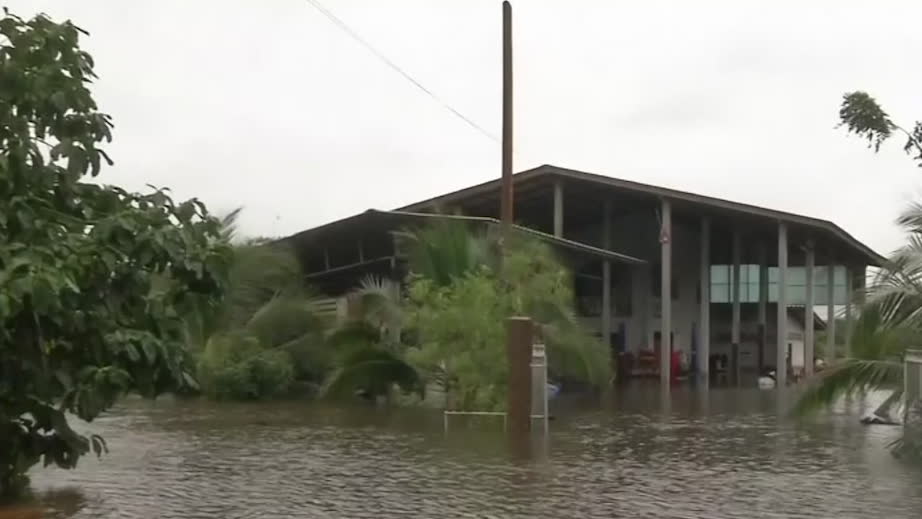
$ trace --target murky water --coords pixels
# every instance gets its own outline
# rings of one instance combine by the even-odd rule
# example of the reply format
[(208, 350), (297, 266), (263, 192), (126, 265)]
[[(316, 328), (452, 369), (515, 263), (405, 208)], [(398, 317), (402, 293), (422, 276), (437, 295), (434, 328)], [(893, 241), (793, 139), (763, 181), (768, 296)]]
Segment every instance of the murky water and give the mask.
[(566, 409), (558, 408), (549, 446), (534, 445), (529, 459), (510, 455), (498, 421), (486, 417), (473, 423), (461, 418), (453, 419), (446, 437), (440, 413), (409, 409), (339, 408), (297, 403), (220, 404), (198, 401), (129, 401), (90, 427), (107, 438), (111, 452), (100, 460), (86, 459), (75, 472), (44, 468), (33, 472), (33, 484), (51, 517), (188, 518), (392, 518), (396, 517), (609, 518), (616, 517), (695, 518), (917, 518), (922, 516), (922, 471), (892, 458), (885, 445), (899, 434), (898, 428), (860, 426), (849, 413), (838, 413), (803, 424), (784, 419), (771, 392), (712, 389), (706, 393), (676, 389), (667, 402), (655, 388), (632, 388), (603, 404), (567, 402)]

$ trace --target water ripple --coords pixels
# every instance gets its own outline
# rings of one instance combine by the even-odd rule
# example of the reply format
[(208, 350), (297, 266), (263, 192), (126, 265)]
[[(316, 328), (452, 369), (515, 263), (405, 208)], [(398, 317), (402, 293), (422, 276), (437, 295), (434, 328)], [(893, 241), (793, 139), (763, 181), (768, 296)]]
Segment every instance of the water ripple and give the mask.
[(893, 459), (884, 447), (899, 429), (859, 427), (850, 416), (838, 416), (805, 425), (778, 419), (764, 395), (715, 393), (705, 408), (691, 398), (673, 401), (665, 413), (656, 407), (657, 399), (625, 399), (606, 409), (561, 410), (548, 446), (534, 445), (531, 459), (512, 458), (497, 424), (453, 422), (449, 435), (443, 435), (440, 415), (418, 410), (341, 409), (296, 403), (245, 405), (189, 401), (127, 402), (91, 428), (106, 437), (112, 452), (100, 460), (86, 459), (76, 471), (35, 470), (32, 481), (51, 517), (62, 518), (365, 518), (429, 517), (452, 518), (604, 518), (803, 518), (810, 517), (916, 519), (922, 511), (922, 473)]

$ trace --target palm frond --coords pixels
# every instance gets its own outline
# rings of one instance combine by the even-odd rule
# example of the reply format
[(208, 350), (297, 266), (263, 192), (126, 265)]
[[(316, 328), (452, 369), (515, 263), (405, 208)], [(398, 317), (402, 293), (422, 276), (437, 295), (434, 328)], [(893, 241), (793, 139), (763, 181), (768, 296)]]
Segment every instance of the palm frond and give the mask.
[(910, 203), (906, 209), (901, 213), (896, 222), (908, 233), (915, 235), (922, 235), (922, 202), (915, 201)]
[(326, 341), (330, 348), (344, 358), (356, 350), (365, 348), (375, 344), (380, 340), (380, 330), (370, 323), (363, 320), (350, 320), (328, 333)]
[(864, 394), (872, 390), (897, 389), (902, 381), (903, 368), (901, 363), (897, 361), (846, 359), (828, 368), (808, 389), (798, 402), (795, 408), (795, 414), (807, 414), (832, 405), (842, 397)]
[(234, 248), (234, 255), (229, 274), (228, 284), (230, 288), (226, 297), (225, 320), (234, 323), (246, 322), (253, 314), (269, 301), (281, 294), (304, 294), (305, 288), (301, 269), (291, 249), (283, 245), (271, 244), (256, 246), (239, 246)]
[(556, 376), (568, 377), (586, 382), (594, 386), (599, 386), (607, 382), (611, 377), (610, 353), (603, 343), (574, 326), (556, 324), (543, 326), (547, 351), (549, 370)]
[(439, 286), (447, 286), (453, 280), (489, 263), (489, 249), (484, 235), (473, 233), (470, 225), (462, 221), (446, 219), (434, 222), (430, 225), (400, 232), (396, 234), (399, 251), (407, 258), (411, 272), (426, 277)]
[(314, 306), (311, 300), (300, 296), (289, 296), (283, 295), (271, 299), (256, 311), (244, 325), (247, 332), (258, 338), (263, 347), (272, 348), (286, 343), (308, 334), (321, 335), (326, 325), (325, 321), (313, 311)]
[(242, 206), (234, 209), (221, 217), (220, 216), (221, 233), (221, 237), (226, 241), (232, 244), (237, 237), (238, 226), (237, 222), (241, 213), (242, 213), (243, 208)]
[(403, 316), (400, 285), (395, 281), (374, 276), (367, 276), (361, 280), (360, 285), (350, 296), (358, 308), (358, 318), (366, 321), (388, 335), (392, 341), (399, 341), (399, 333), (403, 320)]
[(374, 395), (386, 394), (389, 388), (396, 385), (407, 393), (415, 392), (424, 398), (425, 386), (417, 371), (402, 359), (391, 352), (375, 348), (366, 348), (355, 352), (346, 359), (341, 368), (334, 372), (321, 391), (321, 395), (328, 397), (341, 397), (353, 395), (359, 390)]

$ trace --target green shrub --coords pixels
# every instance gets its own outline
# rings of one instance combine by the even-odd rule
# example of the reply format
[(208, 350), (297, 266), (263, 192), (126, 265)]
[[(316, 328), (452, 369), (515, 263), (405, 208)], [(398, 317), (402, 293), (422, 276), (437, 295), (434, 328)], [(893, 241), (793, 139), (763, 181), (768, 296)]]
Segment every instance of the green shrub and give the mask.
[(290, 356), (285, 350), (263, 349), (255, 337), (239, 334), (229, 334), (215, 337), (208, 341), (204, 353), (199, 361), (198, 370), (202, 390), (206, 395), (219, 399), (234, 399), (255, 400), (281, 395), (288, 391), (294, 379), (294, 366)]

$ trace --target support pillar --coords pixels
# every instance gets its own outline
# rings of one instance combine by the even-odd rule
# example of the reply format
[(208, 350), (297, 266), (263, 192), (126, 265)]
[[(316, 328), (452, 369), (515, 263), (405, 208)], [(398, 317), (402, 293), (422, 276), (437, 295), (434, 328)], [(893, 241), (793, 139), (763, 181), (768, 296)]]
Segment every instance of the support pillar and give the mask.
[(765, 366), (765, 351), (767, 344), (767, 330), (768, 282), (768, 276), (767, 245), (764, 241), (760, 241), (758, 254), (759, 270), (759, 290), (758, 313), (758, 329), (757, 360), (758, 372), (761, 376)]
[(814, 354), (815, 348), (814, 325), (814, 306), (815, 302), (814, 291), (815, 286), (814, 275), (815, 257), (814, 244), (811, 238), (807, 241), (805, 249), (805, 281), (806, 285), (805, 290), (804, 344), (803, 348), (804, 360), (804, 373), (805, 377), (809, 377), (813, 375), (814, 367)]
[(733, 359), (732, 368), (733, 384), (739, 384), (740, 379), (739, 375), (740, 371), (739, 367), (740, 333), (741, 307), (740, 303), (741, 297), (740, 289), (741, 259), (741, 249), (742, 249), (740, 232), (734, 228), (732, 236), (732, 268), (731, 291), (732, 310), (731, 325), (731, 359)]
[(672, 309), (671, 305), (672, 297), (672, 264), (671, 205), (669, 201), (664, 199), (662, 203), (662, 226), (660, 235), (661, 249), (661, 326), (660, 375), (661, 383), (665, 386), (669, 385), (671, 378), (672, 326)]
[(827, 334), (826, 357), (827, 367), (836, 361), (836, 330), (835, 307), (835, 284), (834, 275), (835, 267), (831, 253), (827, 262), (827, 317), (826, 330)]
[(845, 319), (846, 323), (845, 338), (845, 353), (846, 357), (852, 357), (852, 336), (854, 327), (853, 304), (854, 291), (853, 274), (852, 270), (849, 266), (845, 266), (845, 289), (846, 293), (845, 308)]
[[(602, 261), (602, 304), (601, 327), (602, 341), (610, 350), (611, 344), (611, 313), (611, 263), (608, 259)], [(610, 251), (611, 245), (611, 201), (605, 200), (603, 207), (603, 227), (602, 248)]]
[(776, 355), (776, 388), (780, 390), (785, 389), (787, 382), (787, 280), (788, 252), (787, 227), (785, 223), (779, 221), (778, 230), (778, 285), (777, 296)]
[(563, 186), (561, 181), (555, 181), (553, 188), (554, 197), (553, 212), (553, 225), (554, 237), (563, 238), (564, 214)]
[(710, 335), (710, 240), (711, 231), (709, 219), (705, 216), (701, 221), (700, 265), (699, 282), (700, 280), (699, 329), (698, 370), (703, 380), (709, 380)]

